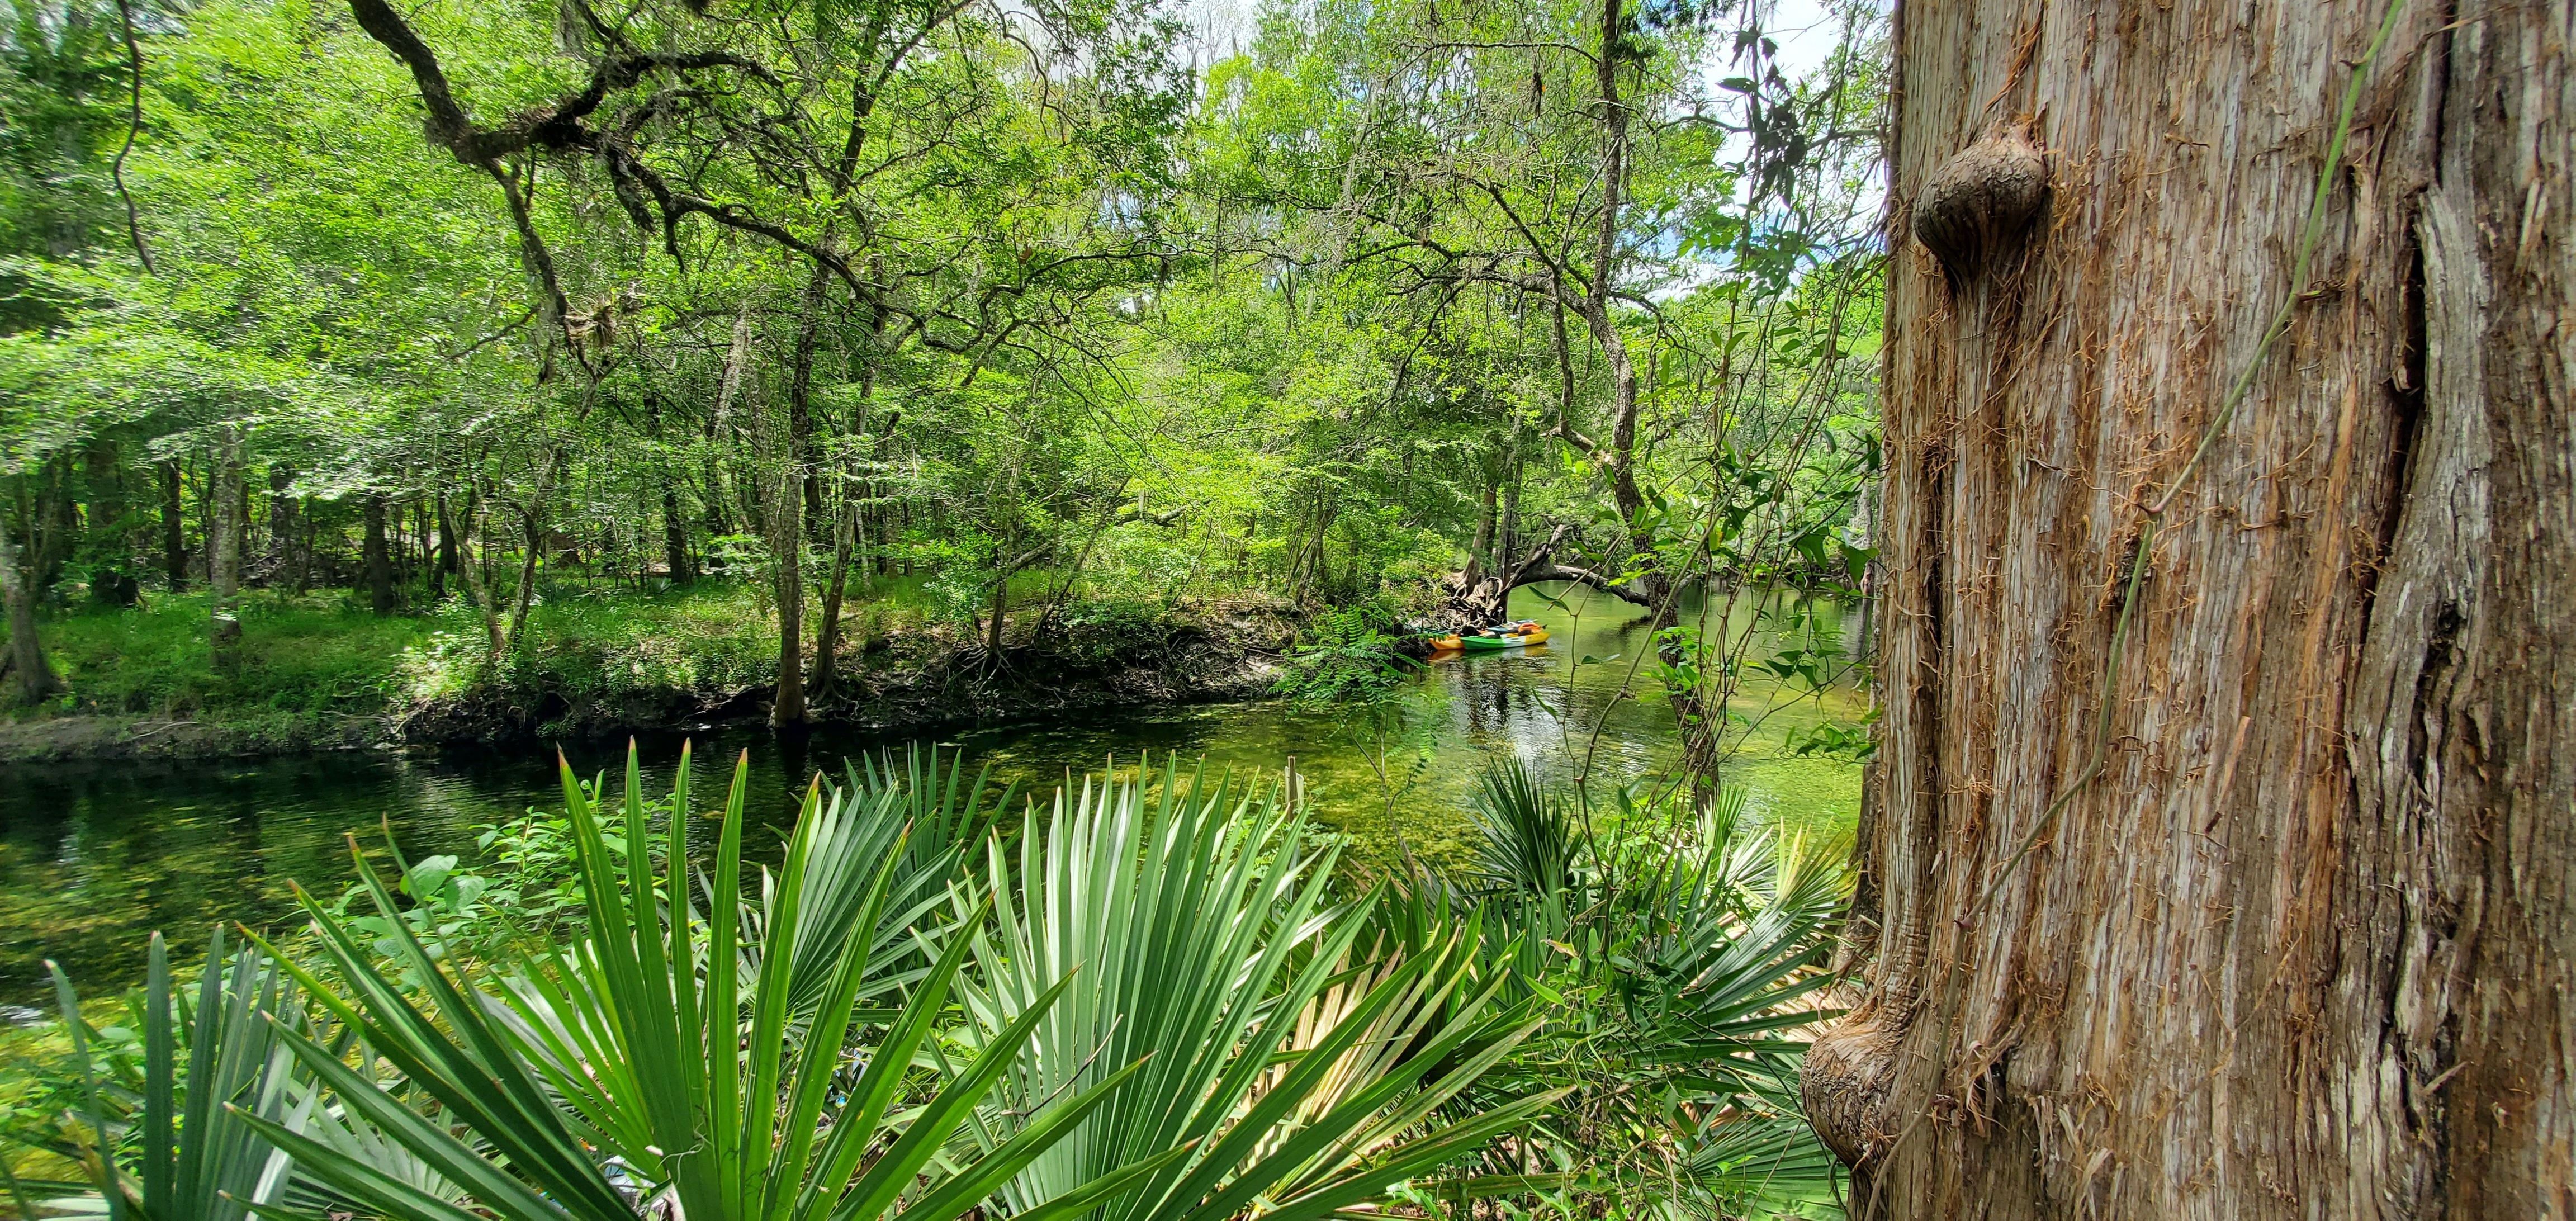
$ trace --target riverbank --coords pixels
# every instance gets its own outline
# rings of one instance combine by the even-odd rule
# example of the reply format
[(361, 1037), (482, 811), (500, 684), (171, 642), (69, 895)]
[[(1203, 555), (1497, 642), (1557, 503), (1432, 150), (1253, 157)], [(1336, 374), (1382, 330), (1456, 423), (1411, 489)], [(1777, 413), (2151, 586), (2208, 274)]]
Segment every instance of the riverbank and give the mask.
[[(578, 594), (550, 599), (532, 613), (525, 645), (499, 667), (484, 660), (479, 620), (454, 602), (425, 615), (377, 617), (338, 598), (251, 597), (245, 606), (242, 660), (219, 672), (205, 652), (203, 598), (162, 596), (139, 608), (67, 615), (46, 624), (46, 643), (69, 687), (64, 698), (0, 722), (0, 764), (112, 759), (219, 759), (386, 746), (517, 742), (711, 726), (765, 720), (774, 688), (776, 621), (756, 588), (709, 582), (688, 590)], [(1159, 607), (1077, 602), (1044, 627), (1017, 624), (994, 656), (971, 625), (936, 622), (894, 582), (849, 605), (837, 658), (838, 690), (813, 702), (816, 722), (874, 729), (973, 723), (1118, 706), (1244, 698), (1261, 694), (1275, 677), (1274, 659), (1293, 642), (1300, 617), (1288, 602), (1255, 596), (1183, 600)]]

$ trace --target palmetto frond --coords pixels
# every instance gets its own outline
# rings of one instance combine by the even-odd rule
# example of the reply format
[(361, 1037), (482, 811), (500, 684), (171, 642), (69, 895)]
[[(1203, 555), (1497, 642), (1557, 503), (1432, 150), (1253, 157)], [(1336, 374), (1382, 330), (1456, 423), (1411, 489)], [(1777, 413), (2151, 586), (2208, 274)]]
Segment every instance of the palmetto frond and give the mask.
[[(1127, 1074), (1113, 1070), (1050, 1117), (969, 1158), (945, 1156), (1062, 991), (1042, 993), (970, 1063), (927, 1086), (913, 1072), (967, 955), (962, 933), (987, 917), (973, 908), (895, 1010), (862, 1009), (881, 939), (875, 936), (904, 856), (900, 833), (880, 847), (862, 884), (821, 857), (861, 853), (879, 825), (865, 811), (827, 817), (815, 786), (756, 920), (740, 920), (741, 833), (748, 760), (736, 769), (703, 920), (659, 899), (636, 852), (636, 877), (621, 877), (596, 815), (567, 767), (563, 784), (590, 903), (587, 936), (561, 952), (507, 971), (497, 991), (442, 968), (404, 931), (399, 956), (427, 984), (428, 1010), (406, 997), (322, 905), (306, 900), (326, 957), (351, 994), (346, 999), (309, 987), (376, 1051), (444, 1109), (439, 1123), (408, 1110), (309, 1038), (288, 1043), (342, 1104), (382, 1129), (470, 1199), (479, 1214), (343, 1156), (325, 1141), (268, 1123), (261, 1130), (347, 1196), (388, 1215), (455, 1221), (487, 1213), (517, 1221), (624, 1221), (637, 1215), (623, 1172), (670, 1193), (695, 1221), (943, 1221), (970, 1211), (1077, 1125)], [(1084, 1210), (1177, 1156), (1168, 1150), (1093, 1174), (1025, 1210), (1039, 1219)], [(687, 896), (688, 758), (682, 757), (661, 895)], [(639, 770), (630, 750), (623, 821), (629, 845), (648, 842)], [(390, 914), (393, 898), (368, 874), (370, 894)], [(800, 956), (797, 947), (829, 944), (838, 952)]]
[(1046, 994), (1071, 987), (1020, 1053), (986, 1120), (997, 1137), (1045, 1120), (1120, 1065), (1141, 1065), (1076, 1135), (1033, 1161), (1003, 1194), (1019, 1210), (1150, 1150), (1191, 1149), (1103, 1208), (1103, 1218), (1216, 1221), (1246, 1213), (1303, 1221), (1374, 1198), (1392, 1183), (1455, 1159), (1553, 1100), (1548, 1092), (1441, 1127), (1431, 1114), (1538, 1024), (1496, 1005), (1494, 986), (1473, 987), (1473, 932), (1399, 959), (1347, 969), (1369, 905), (1333, 905), (1325, 887), (1334, 856), (1278, 798), (1166, 769), (1150, 793), (1144, 779), (1087, 783), (1030, 820), (1015, 853), (990, 849), (986, 884), (999, 912), (991, 932), (974, 934), (977, 971), (962, 991), (975, 1028), (988, 1040), (1022, 1018)]

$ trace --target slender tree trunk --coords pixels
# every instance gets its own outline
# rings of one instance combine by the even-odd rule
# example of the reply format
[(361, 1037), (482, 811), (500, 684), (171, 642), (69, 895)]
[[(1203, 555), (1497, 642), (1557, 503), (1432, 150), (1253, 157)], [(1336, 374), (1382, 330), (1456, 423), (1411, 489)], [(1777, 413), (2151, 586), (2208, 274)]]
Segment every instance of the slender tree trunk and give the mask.
[(9, 504), (0, 504), (0, 603), (5, 603), (11, 646), (7, 667), (17, 703), (34, 704), (59, 690), (61, 685), (42, 649), (35, 612), (36, 590), (25, 552), (13, 536), (12, 521), (28, 516), (22, 478)]
[(777, 690), (770, 717), (773, 727), (802, 723), (807, 718), (803, 678), (803, 641), (800, 513), (794, 507), (801, 501), (802, 483), (791, 470), (780, 475), (781, 486), (771, 533), (775, 541), (776, 589), (780, 630), (780, 657), (777, 674)]
[[(1645, 500), (1635, 472), (1635, 443), (1640, 403), (1640, 381), (1617, 320), (1627, 161), (1632, 105), (1620, 89), (1623, 66), (1643, 64), (1638, 41), (1629, 37), (1630, 19), (1623, 0), (1601, 0), (1597, 32), (1598, 52), (1593, 58), (1601, 143), (1601, 203), (1596, 214), (1589, 284), (1578, 294), (1560, 276), (1556, 281), (1555, 341), (1563, 380), (1559, 434), (1597, 461), (1608, 478), (1640, 574), (1634, 583), (1649, 600), (1661, 600), (1666, 580), (1655, 561), (1656, 539), (1640, 527)], [(1571, 306), (1607, 364), (1612, 379), (1611, 428), (1607, 438), (1595, 440), (1571, 431), (1569, 411), (1575, 391), (1574, 371), (1566, 348), (1564, 310)], [(1672, 609), (1666, 604), (1662, 624), (1672, 622)]]
[(663, 504), (664, 545), (666, 565), (670, 580), (674, 585), (685, 586), (692, 584), (695, 576), (690, 560), (687, 529), (676, 491), (666, 489)]
[(311, 497), (300, 497), (298, 501), (297, 518), (302, 528), (300, 538), (293, 546), (293, 590), (298, 596), (310, 592), (312, 564), (318, 526), (313, 517)]
[(496, 602), (490, 588), (489, 539), (487, 513), (476, 488), (469, 486), (463, 527), (460, 533), (460, 581), (480, 615), (487, 637), (488, 659), (496, 664), (506, 655), (508, 644)]
[[(129, 574), (130, 556), (119, 528), (126, 511), (120, 447), (113, 437), (93, 437), (82, 453), (87, 533), (93, 550), (109, 552), (103, 569), (108, 578), (104, 583), (94, 574), (92, 581), (94, 595), (102, 586), (117, 587)], [(111, 588), (111, 596), (103, 600), (123, 604)]]
[(438, 569), (450, 575), (460, 575), (462, 570), (460, 537), (450, 503), (448, 490), (442, 488), (437, 491), (435, 501), (436, 525), (438, 536)]
[(257, 525), (247, 474), (246, 459), (237, 456), (234, 469), (229, 476), (230, 495), (233, 499), (233, 513), (235, 528), (231, 541), (237, 586), (250, 567), (252, 552), (252, 537)]
[(374, 613), (380, 617), (392, 614), (396, 606), (387, 526), (388, 506), (386, 496), (380, 492), (369, 492), (363, 502), (364, 519), (363, 573)]
[(433, 605), (443, 595), (443, 575), (435, 561), (435, 529), (428, 497), (416, 496), (411, 499), (409, 513), (411, 542), (417, 542), (417, 551), (408, 542), (405, 549), (406, 586), (425, 578)]
[(187, 556), (184, 544), (183, 522), (184, 502), (180, 463), (174, 458), (161, 461), (156, 468), (160, 482), (162, 542), (164, 567), (169, 589), (174, 592), (184, 589), (187, 575)]
[(1007, 616), (1009, 571), (1003, 571), (992, 585), (985, 645), (988, 658), (998, 659), (1003, 646)]
[(507, 648), (514, 650), (524, 647), (528, 622), (535, 599), (536, 585), (548, 532), (545, 507), (551, 503), (563, 456), (561, 446), (549, 446), (538, 466), (533, 493), (521, 515), (524, 543), (519, 574), (505, 644)]
[(816, 490), (806, 451), (812, 443), (811, 383), (813, 358), (821, 324), (827, 273), (819, 263), (811, 270), (803, 298), (801, 321), (790, 367), (788, 427), (781, 453), (777, 502), (769, 508), (769, 534), (775, 554), (781, 636), (776, 695), (770, 717), (773, 727), (799, 723), (807, 719), (802, 632), (803, 589), (800, 562), (808, 532), (809, 498)]
[[(813, 694), (818, 697), (834, 694), (837, 683), (837, 655), (841, 638), (840, 625), (847, 584), (855, 552), (863, 546), (864, 526), (862, 494), (866, 485), (852, 476), (856, 473), (844, 470), (841, 482), (844, 489), (837, 524), (832, 572), (826, 591), (818, 637)], [(876, 363), (888, 315), (881, 302), (874, 302), (868, 341), (859, 366), (859, 397), (847, 427), (852, 438), (868, 437), (875, 384)], [(899, 411), (886, 422), (890, 425), (899, 420)]]
[[(2568, 1218), (2576, 1203), (2576, 540), (2568, 318), (2576, 317), (2575, 64), (2567, 4), (2517, 0), (2408, 5), (2366, 74), (2311, 267), (2291, 273), (2346, 86), (2386, 11), (2380, 3), (2116, 5), (2078, 0), (2040, 8), (1983, 3), (1899, 7), (1890, 232), (1934, 235), (1952, 266), (1908, 240), (1889, 270), (1882, 668), (1888, 687), (1853, 943), (1864, 994), (1808, 1054), (1803, 1096), (1821, 1136), (1860, 1170), (1849, 1195), (1860, 1218)], [(2043, 150), (2050, 198), (2025, 232), (2007, 222), (2009, 138), (2017, 120)], [(2156, 508), (2164, 511), (2133, 595), (2128, 562)], [(2242, 411), (2220, 417), (2233, 378), (2255, 370)], [(2264, 360), (2256, 349), (2285, 302), (2289, 326)]]
[(238, 664), (242, 631), (237, 608), (246, 527), (243, 510), (247, 502), (240, 428), (229, 424), (217, 429), (217, 450), (208, 501), (213, 511), (208, 518), (206, 542), (210, 568), (210, 646), (217, 669), (228, 669)]
[(451, 575), (460, 575), (459, 543), (447, 491), (442, 487), (435, 493), (434, 506), (437, 547), (437, 556), (433, 568), (433, 600), (443, 600), (446, 595), (445, 579)]
[(528, 619), (534, 602), (536, 584), (545, 545), (544, 519), (538, 511), (531, 509), (521, 515), (523, 542), (520, 566), (507, 633), (503, 640), (505, 646), (514, 650), (523, 643)]
[(809, 691), (810, 698), (821, 699), (833, 695), (837, 682), (837, 653), (840, 641), (840, 622), (857, 526), (857, 506), (852, 502), (840, 511), (830, 574), (825, 590), (817, 632), (814, 674)]
[(1472, 581), (1493, 570), (1508, 564), (1508, 560), (1502, 559), (1496, 549), (1496, 533), (1498, 506), (1497, 480), (1489, 476), (1484, 481), (1476, 532), (1470, 550), (1467, 579)]
[(270, 499), (268, 544), (264, 564), (271, 582), (289, 579), (293, 553), (299, 537), (298, 500), (286, 494), (295, 479), (294, 469), (284, 462), (271, 462), (268, 472)]

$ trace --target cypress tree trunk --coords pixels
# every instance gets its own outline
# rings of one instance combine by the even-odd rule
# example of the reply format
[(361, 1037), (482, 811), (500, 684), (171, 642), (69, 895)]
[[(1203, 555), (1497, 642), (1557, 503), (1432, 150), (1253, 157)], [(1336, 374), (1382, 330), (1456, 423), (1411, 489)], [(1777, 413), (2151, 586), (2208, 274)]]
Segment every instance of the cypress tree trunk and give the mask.
[(363, 502), (364, 518), (363, 573), (374, 614), (381, 616), (391, 615), (395, 608), (395, 597), (387, 525), (388, 508), (386, 496), (379, 492), (369, 492)]
[[(2365, 76), (2312, 266), (2291, 272), (2346, 85), (2387, 10), (2371, 4), (1956, 4), (1899, 8), (1890, 233), (1931, 236), (1944, 256), (1902, 237), (1888, 285), (1883, 647), (1887, 708), (1862, 850), (1861, 1001), (1808, 1055), (1804, 1095), (1821, 1135), (1860, 1171), (1850, 1194), (1859, 1217), (2528, 1218), (2569, 1216), (2576, 1108), (2576, 535), (2567, 318), (2576, 317), (2570, 8), (2534, 0), (2409, 3)], [(2048, 199), (2025, 232), (1989, 204), (2019, 190), (1961, 151), (2023, 121), (2043, 150)], [(2135, 595), (2126, 561), (2170, 488)], [(2283, 302), (2295, 302), (2276, 348), (2258, 362), (2258, 343)], [(2255, 369), (2243, 410), (2220, 419), (2232, 379)], [(2205, 462), (2183, 479), (2194, 445), (2217, 420)], [(2112, 639), (2133, 614), (2114, 682)]]

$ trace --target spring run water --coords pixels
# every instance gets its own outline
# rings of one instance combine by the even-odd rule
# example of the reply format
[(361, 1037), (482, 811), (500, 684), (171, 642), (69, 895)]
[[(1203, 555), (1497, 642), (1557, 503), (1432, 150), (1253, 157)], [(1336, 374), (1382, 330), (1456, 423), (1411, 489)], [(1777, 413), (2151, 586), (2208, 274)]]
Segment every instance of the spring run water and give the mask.
[[(1606, 802), (1621, 784), (1648, 795), (1670, 792), (1678, 743), (1673, 713), (1652, 676), (1654, 635), (1632, 606), (1582, 589), (1541, 586), (1515, 592), (1512, 613), (1547, 625), (1552, 639), (1536, 647), (1437, 659), (1414, 676), (1396, 726), (1268, 701), (1108, 710), (1033, 722), (887, 734), (826, 727), (788, 738), (749, 725), (639, 739), (649, 792), (664, 793), (683, 738), (694, 738), (696, 807), (721, 803), (737, 754), (749, 752), (754, 822), (782, 828), (817, 770), (836, 780), (850, 756), (936, 743), (1042, 800), (1067, 777), (1170, 761), (1271, 784), (1293, 759), (1316, 821), (1347, 836), (1349, 860), (1387, 863), (1405, 851), (1434, 865), (1456, 865), (1470, 852), (1468, 807), (1482, 760), (1517, 752), (1550, 778)], [(563, 804), (550, 746), (559, 746), (580, 775), (608, 770), (614, 796), (626, 748), (624, 740), (347, 753), (227, 761), (74, 763), (0, 768), (0, 1002), (51, 1011), (42, 961), (57, 959), (86, 995), (103, 995), (139, 981), (149, 933), (164, 930), (178, 955), (191, 954), (218, 920), (273, 928), (292, 910), (291, 882), (337, 897), (354, 877), (349, 835), (381, 858), (388, 829), (405, 856), (476, 855), (477, 827)], [(1747, 791), (1749, 809), (1789, 830), (1825, 839), (1849, 835), (1860, 797), (1858, 764), (1790, 750), (1789, 737), (1827, 721), (1850, 725), (1863, 714), (1863, 697), (1846, 683), (1819, 696), (1751, 667), (1731, 711), (1740, 719), (1723, 777)], [(1845, 610), (1831, 600), (1746, 595), (1683, 607), (1687, 626), (1754, 641), (1750, 656), (1847, 646)], [(757, 860), (775, 859), (778, 834), (752, 829), (745, 843)], [(718, 823), (701, 818), (692, 835), (711, 846)]]

